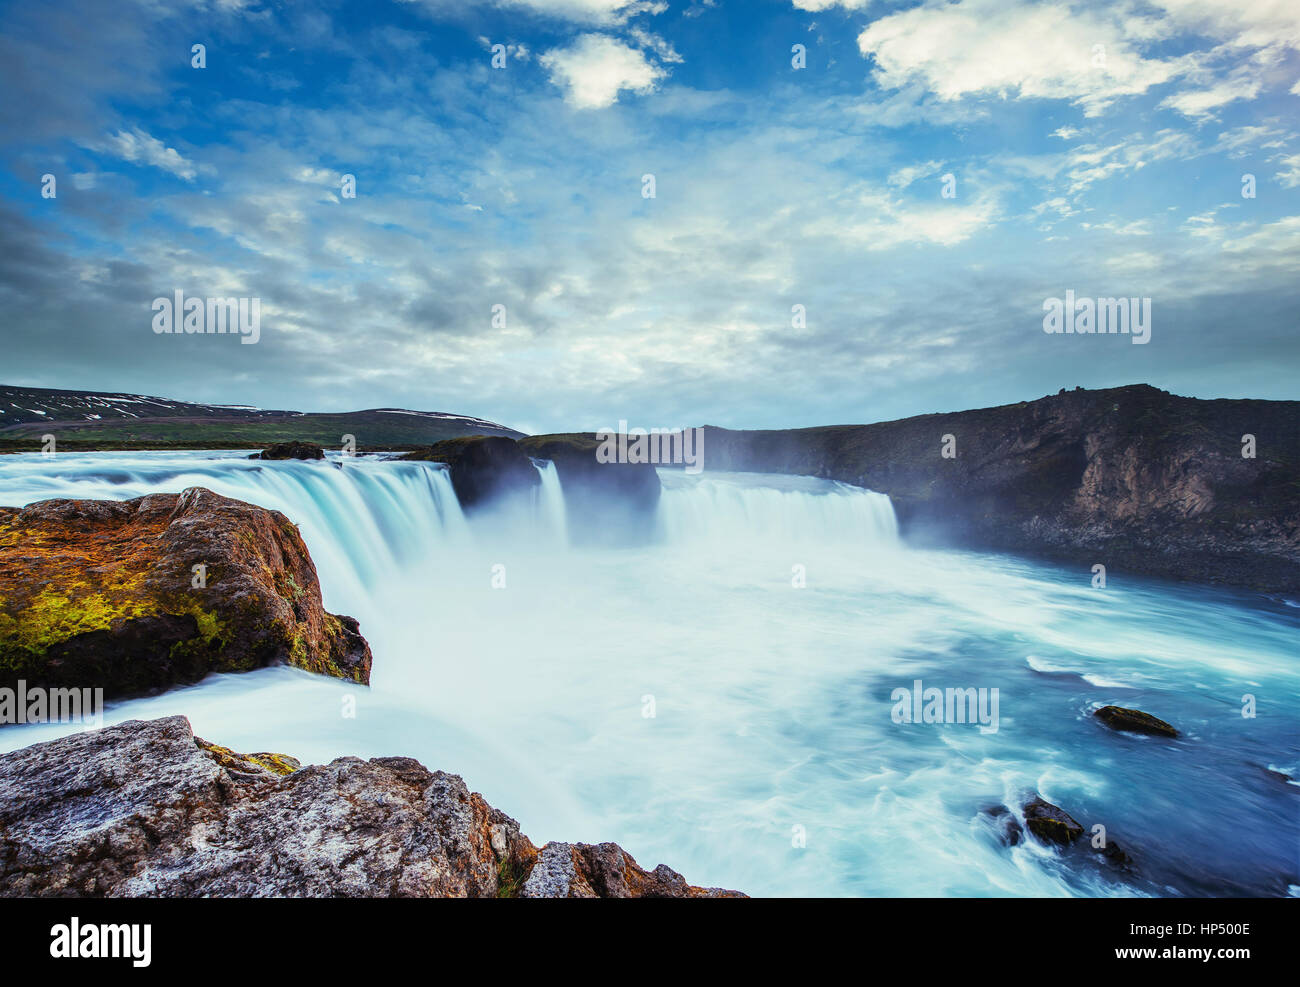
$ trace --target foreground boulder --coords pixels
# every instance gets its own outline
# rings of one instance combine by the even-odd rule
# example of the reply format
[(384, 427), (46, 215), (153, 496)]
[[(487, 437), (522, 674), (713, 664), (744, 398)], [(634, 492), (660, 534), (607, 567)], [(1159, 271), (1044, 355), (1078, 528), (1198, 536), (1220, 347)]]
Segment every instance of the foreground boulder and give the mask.
[(734, 892), (692, 887), (666, 866), (647, 873), (615, 845), (549, 844), (538, 851), (510, 818), (467, 789), (460, 776), (430, 771), (410, 758), (345, 759), (301, 768), (282, 754), (241, 755), (195, 738), (186, 718), (178, 716), (79, 733), (0, 756), (0, 896), (380, 896), (741, 897)]
[(570, 538), (575, 542), (613, 544), (646, 542), (654, 535), (657, 507), (661, 492), (661, 483), (654, 463), (601, 462), (597, 454), (600, 444), (594, 434), (574, 433), (533, 436), (518, 440), (518, 446), (531, 457), (553, 461), (564, 495)]
[(326, 613), (314, 565), (296, 527), (282, 514), (193, 487), (180, 494), (157, 494), (126, 501), (49, 500), (20, 509), (0, 507), (0, 687), (14, 688), (17, 682), (50, 688), (103, 688), (106, 698), (154, 692), (200, 679), (208, 673), (242, 671), (279, 663), (368, 684), (372, 656), (354, 618)]
[(1163, 720), (1139, 710), (1114, 706), (1104, 706), (1093, 714), (1112, 729), (1175, 738), (1179, 736), (1177, 729)]
[(321, 460), (325, 458), (324, 448), (317, 443), (294, 441), (273, 444), (261, 452), (250, 455), (248, 459), (275, 460)]
[(403, 459), (439, 462), (448, 464), (452, 484), (462, 509), (471, 514), (480, 508), (513, 500), (530, 498), (540, 486), (540, 478), (528, 455), (510, 438), (480, 435), (443, 440), (424, 451), (409, 454)]

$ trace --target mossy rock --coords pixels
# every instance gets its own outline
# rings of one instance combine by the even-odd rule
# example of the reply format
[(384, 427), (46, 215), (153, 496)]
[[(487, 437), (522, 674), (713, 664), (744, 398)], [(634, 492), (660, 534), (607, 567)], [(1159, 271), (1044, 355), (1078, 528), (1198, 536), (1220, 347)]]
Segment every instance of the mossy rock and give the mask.
[(354, 619), (324, 612), (316, 572), (298, 530), (284, 515), (215, 494), (201, 487), (178, 494), (158, 494), (127, 501), (44, 501), (22, 509), (0, 509), (0, 687), (24, 680), (29, 687), (103, 688), (107, 698), (150, 693), (198, 680), (210, 672), (240, 672), (280, 662), (362, 683), (368, 682), (372, 655)]
[(1066, 847), (1078, 840), (1084, 833), (1083, 827), (1061, 808), (1035, 796), (1022, 807), (1027, 829), (1042, 842)]
[(195, 737), (195, 743), (212, 757), (219, 765), (239, 775), (258, 776), (265, 774), (281, 778), (302, 768), (301, 761), (284, 754), (264, 752), (245, 754), (237, 753), (226, 747)]

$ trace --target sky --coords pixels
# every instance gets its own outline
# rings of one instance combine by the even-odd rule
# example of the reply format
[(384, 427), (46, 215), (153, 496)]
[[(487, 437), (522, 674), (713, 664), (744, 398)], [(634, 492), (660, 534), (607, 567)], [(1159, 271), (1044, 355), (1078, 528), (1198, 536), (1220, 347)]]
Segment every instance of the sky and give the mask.
[[(1145, 383), (1197, 397), (1300, 399), (1300, 5), (1294, 0), (1170, 0), (1070, 3), (1047, 0), (335, 0), (283, 3), (256, 0), (49, 0), (0, 6), (0, 383), (151, 394), (189, 401), (317, 411), (394, 407), (473, 414), (529, 431), (700, 425), (771, 428), (875, 421), (1031, 399), (1065, 388)], [(1045, 333), (1044, 304), (1064, 295), (1151, 298), (1150, 337)], [(258, 299), (259, 337), (155, 332), (155, 299), (184, 296)]]

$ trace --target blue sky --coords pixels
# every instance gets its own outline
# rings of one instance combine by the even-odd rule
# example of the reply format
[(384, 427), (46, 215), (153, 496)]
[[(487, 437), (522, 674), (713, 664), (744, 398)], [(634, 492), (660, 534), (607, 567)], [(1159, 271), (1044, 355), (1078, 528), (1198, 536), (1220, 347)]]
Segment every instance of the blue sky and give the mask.
[[(187, 400), (320, 410), (391, 406), (472, 413), (536, 432), (612, 425), (774, 427), (869, 421), (1029, 399), (1067, 387), (1143, 382), (1203, 397), (1300, 398), (1300, 5), (1289, 0), (1154, 0), (1150, 3), (653, 0), (391, 0), (284, 4), (245, 0), (79, 2), (1, 5), (0, 289), (5, 383), (151, 393)], [(188, 295), (260, 298), (261, 340), (153, 334), (150, 303), (179, 289)], [(1065, 294), (1152, 298), (1152, 338), (1045, 335), (1042, 302)], [(342, 175), (356, 176), (357, 198), (340, 197)], [(191, 67), (192, 44), (206, 45), (206, 68)], [(45, 174), (56, 176), (57, 197), (41, 197)], [(793, 45), (806, 47), (806, 68), (793, 67)], [(1255, 198), (1242, 198), (1244, 174), (1255, 176)], [(655, 198), (642, 197), (644, 175), (655, 177)]]

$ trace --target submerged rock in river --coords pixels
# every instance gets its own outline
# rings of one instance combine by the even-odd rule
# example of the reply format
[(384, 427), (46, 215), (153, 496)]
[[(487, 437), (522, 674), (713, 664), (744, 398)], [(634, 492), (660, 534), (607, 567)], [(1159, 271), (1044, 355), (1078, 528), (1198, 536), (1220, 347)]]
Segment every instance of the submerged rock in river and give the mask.
[[(1084, 827), (1060, 807), (1048, 802), (1035, 793), (1023, 806), (1026, 827), (1040, 842), (1061, 847), (1068, 847), (1077, 843), (1084, 834)], [(1132, 858), (1105, 831), (1104, 827), (1094, 827), (1092, 839), (1085, 841), (1088, 847), (1105, 858), (1112, 865), (1126, 869), (1133, 864)], [(1015, 839), (1003, 841), (1013, 845), (1019, 841), (1019, 826), (1014, 829)], [(997, 816), (996, 810), (987, 810), (990, 816)]]
[(282, 514), (193, 487), (180, 494), (156, 494), (125, 501), (49, 500), (20, 509), (0, 507), (0, 687), (89, 688), (103, 688), (106, 698), (154, 692), (200, 679), (212, 671), (243, 671), (278, 663), (368, 684), (372, 655), (355, 619), (325, 612), (315, 567), (296, 527)]
[(1022, 806), (1027, 827), (1031, 833), (1043, 842), (1066, 846), (1078, 840), (1084, 831), (1082, 826), (1061, 808), (1045, 801), (1040, 796), (1035, 796)]
[(1116, 730), (1177, 738), (1180, 734), (1173, 726), (1158, 718), (1139, 710), (1108, 705), (1097, 710), (1094, 714), (1108, 726)]
[(300, 766), (282, 754), (242, 755), (195, 738), (185, 717), (176, 716), (75, 734), (0, 756), (0, 896), (447, 896), (674, 897), (741, 896), (734, 892), (694, 887), (665, 866), (646, 873), (617, 845), (550, 844), (538, 850), (520, 831), (518, 823), (469, 790), (459, 776), (429, 770), (411, 758), (340, 758), (327, 765)]

